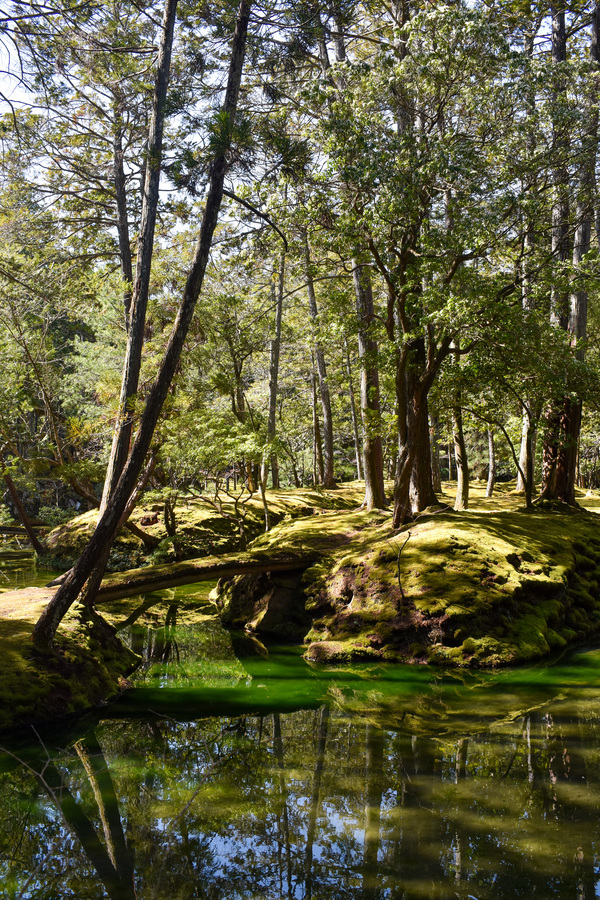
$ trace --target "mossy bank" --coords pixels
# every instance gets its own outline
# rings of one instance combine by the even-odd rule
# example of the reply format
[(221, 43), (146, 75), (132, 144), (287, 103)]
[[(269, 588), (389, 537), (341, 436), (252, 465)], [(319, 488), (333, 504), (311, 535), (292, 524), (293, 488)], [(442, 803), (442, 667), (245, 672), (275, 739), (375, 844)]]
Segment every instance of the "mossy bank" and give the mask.
[(16, 591), (0, 595), (0, 639), (4, 663), (0, 677), (0, 729), (41, 721), (47, 721), (92, 707), (115, 695), (126, 683), (125, 676), (139, 664), (139, 657), (115, 639), (99, 630), (79, 606), (75, 606), (64, 619), (56, 640), (56, 654), (42, 657), (33, 652), (31, 637), (33, 626), (47, 602), (48, 592), (40, 587), (20, 590), (17, 604), (14, 600)]
[[(224, 496), (212, 504), (201, 498), (182, 495), (174, 508), (175, 527), (174, 534), (168, 534), (164, 519), (164, 504), (142, 505), (134, 511), (131, 521), (138, 531), (146, 535), (146, 543), (124, 527), (117, 535), (110, 555), (107, 571), (117, 572), (151, 564), (166, 564), (180, 560), (214, 556), (244, 550), (247, 544), (261, 534), (265, 527), (265, 510), (258, 493), (250, 497), (246, 494), (237, 505), (230, 497)], [(329, 490), (321, 489), (267, 490), (267, 504), (270, 523), (275, 524), (291, 518), (307, 517), (323, 510), (348, 510), (360, 506), (364, 495), (364, 485), (359, 482), (350, 482)], [(43, 560), (45, 566), (61, 571), (72, 566), (87, 544), (97, 522), (98, 512), (94, 510), (78, 516), (50, 531), (43, 539), (46, 555)]]
[[(474, 510), (457, 513), (446, 507), (431, 510), (399, 533), (392, 530), (390, 513), (358, 510), (354, 497), (341, 492), (325, 503), (338, 509), (308, 508), (304, 497), (297, 500), (305, 518), (288, 518), (256, 540), (238, 560), (260, 561), (261, 572), (224, 578), (212, 595), (225, 625), (265, 640), (304, 642), (307, 659), (317, 662), (348, 662), (356, 660), (402, 661), (461, 667), (495, 667), (529, 662), (600, 635), (600, 518), (593, 510), (599, 498), (580, 498), (591, 510), (559, 506), (519, 509), (520, 499), (506, 491), (488, 502), (475, 495)], [(0, 728), (78, 711), (114, 696), (141, 658), (137, 647), (125, 648), (109, 633), (99, 630), (75, 606), (61, 625), (57, 640), (59, 653), (52, 659), (35, 658), (30, 633), (53, 589), (29, 588), (0, 594), (0, 633), (5, 663), (0, 681)], [(131, 623), (162, 616), (173, 606), (194, 620), (211, 616), (203, 584), (201, 601), (191, 586), (192, 577), (181, 580), (182, 563), (141, 569), (150, 585), (160, 576), (161, 589), (157, 594), (140, 589), (133, 572), (108, 576), (98, 609), (119, 632)], [(286, 553), (291, 565), (277, 572), (265, 565)], [(165, 569), (183, 587), (165, 590)], [(114, 592), (114, 579), (129, 586), (127, 592)], [(228, 557), (216, 560), (223, 567)]]
[[(286, 588), (275, 579), (257, 585), (249, 598), (250, 584), (241, 576), (220, 586), (220, 600), (224, 621), (268, 638), (290, 637), (290, 623), (297, 639), (303, 627), (308, 659), (320, 662), (340, 662), (360, 659), (399, 660), (448, 666), (499, 666), (517, 664), (538, 659), (600, 633), (600, 520), (595, 512), (561, 506), (516, 509), (513, 498), (509, 508), (483, 509), (458, 513), (451, 510), (433, 510), (400, 532), (393, 533), (389, 516), (383, 513), (328, 514), (307, 522), (286, 522), (254, 543), (256, 550), (286, 546), (306, 548), (320, 542), (325, 551), (320, 560), (303, 575), (304, 596), (288, 589), (289, 608), (282, 612), (281, 607)], [(338, 547), (327, 550), (327, 540), (331, 543), (337, 528)]]

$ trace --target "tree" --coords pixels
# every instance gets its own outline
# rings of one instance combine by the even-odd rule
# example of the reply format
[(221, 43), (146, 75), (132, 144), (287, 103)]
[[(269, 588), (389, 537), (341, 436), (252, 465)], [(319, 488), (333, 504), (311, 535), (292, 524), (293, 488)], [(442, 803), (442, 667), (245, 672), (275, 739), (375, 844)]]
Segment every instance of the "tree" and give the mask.
[(177, 367), (201, 289), (223, 193), (223, 185), (228, 166), (228, 153), (233, 141), (236, 110), (240, 88), (250, 9), (248, 0), (241, 0), (233, 39), (225, 98), (214, 125), (215, 150), (203, 218), (193, 260), (188, 275), (184, 292), (159, 371), (148, 395), (137, 434), (126, 464), (104, 512), (100, 517), (93, 535), (78, 561), (43, 612), (34, 629), (33, 640), (37, 649), (45, 653), (51, 648), (55, 632), (63, 617), (77, 597), (96, 565), (98, 557), (102, 557), (113, 538), (142, 469), (161, 410)]
[[(593, 185), (598, 143), (598, 108), (586, 97), (577, 166), (577, 187), (574, 222), (572, 217), (571, 176), (571, 132), (572, 118), (567, 80), (567, 28), (565, 8), (555, 4), (552, 8), (553, 162), (552, 252), (554, 272), (550, 311), (551, 321), (570, 334), (576, 358), (584, 362), (587, 315), (587, 293), (585, 279), (585, 259), (590, 250), (593, 201)], [(575, 483), (579, 435), (581, 427), (581, 397), (567, 392), (562, 399), (552, 398), (546, 417), (542, 493), (544, 499), (560, 499), (572, 505), (575, 501)], [(592, 11), (592, 28), (590, 54), (590, 81), (597, 93), (599, 57), (598, 44), (600, 11), (596, 2)], [(572, 274), (568, 269), (572, 261)]]

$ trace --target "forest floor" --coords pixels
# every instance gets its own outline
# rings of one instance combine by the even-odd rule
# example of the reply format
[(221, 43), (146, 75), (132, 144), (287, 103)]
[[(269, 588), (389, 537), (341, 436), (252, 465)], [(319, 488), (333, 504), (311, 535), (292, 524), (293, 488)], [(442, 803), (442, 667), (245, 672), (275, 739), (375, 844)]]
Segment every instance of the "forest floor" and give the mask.
[[(469, 511), (456, 512), (449, 508), (453, 500), (452, 485), (445, 485), (440, 508), (432, 508), (397, 533), (392, 529), (390, 514), (358, 512), (328, 513), (305, 520), (286, 521), (252, 543), (254, 553), (284, 547), (289, 553), (321, 548), (319, 559), (304, 572), (302, 604), (307, 613), (303, 636), (307, 658), (320, 662), (345, 662), (358, 659), (405, 661), (449, 666), (494, 667), (528, 662), (589, 639), (600, 630), (600, 495), (578, 493), (578, 508), (542, 503), (527, 511), (512, 484), (499, 486), (491, 499), (485, 498), (485, 486), (473, 484)], [(287, 636), (279, 626), (300, 601), (274, 575), (269, 585), (254, 576), (237, 576), (222, 585), (219, 598), (225, 623), (271, 639)]]
[[(200, 532), (205, 556), (190, 562), (161, 562), (146, 568), (108, 575), (103, 584), (104, 602), (100, 607), (110, 620), (126, 617), (141, 600), (108, 604), (127, 581), (126, 595), (141, 592), (194, 581), (194, 567), (222, 566), (209, 577), (225, 576), (215, 596), (224, 623), (245, 628), (261, 640), (285, 638), (307, 643), (307, 657), (315, 661), (396, 660), (454, 666), (498, 666), (526, 662), (591, 638), (600, 630), (600, 493), (578, 494), (579, 509), (544, 504), (526, 511), (511, 484), (499, 486), (491, 499), (485, 499), (483, 485), (472, 484), (470, 510), (454, 513), (452, 485), (444, 485), (440, 508), (432, 508), (400, 532), (392, 531), (390, 513), (359, 510), (362, 488), (356, 483), (331, 491), (269, 491), (271, 519), (279, 522), (268, 533), (259, 535), (264, 524), (262, 504), (253, 499), (245, 518), (259, 534), (247, 552), (240, 552), (238, 531), (227, 522), (228, 561), (256, 565), (250, 576), (223, 570), (226, 561), (213, 552), (223, 525), (214, 510), (201, 509), (198, 501), (178, 507), (179, 527), (192, 546), (195, 530)], [(94, 627), (75, 607), (61, 626), (56, 660), (38, 660), (31, 654), (31, 631), (53, 588), (28, 588), (0, 594), (0, 641), (5, 657), (0, 679), (0, 727), (81, 709), (112, 695), (139, 660), (115, 642), (100, 640)], [(266, 559), (283, 559), (282, 569), (297, 569), (291, 580), (284, 574), (267, 575)], [(78, 537), (68, 546), (70, 551), (93, 523), (80, 516), (69, 526)], [(69, 533), (68, 525), (54, 531), (50, 539)], [(303, 593), (297, 589), (300, 568), (304, 568)], [(150, 602), (165, 603), (158, 592)], [(160, 521), (152, 526), (160, 536)]]

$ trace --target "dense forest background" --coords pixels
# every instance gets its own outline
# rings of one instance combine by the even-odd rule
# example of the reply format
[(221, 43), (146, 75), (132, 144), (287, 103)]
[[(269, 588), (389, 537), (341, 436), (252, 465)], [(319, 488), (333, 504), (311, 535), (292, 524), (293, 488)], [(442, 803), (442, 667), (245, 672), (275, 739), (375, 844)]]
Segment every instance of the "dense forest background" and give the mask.
[[(442, 479), (458, 477), (457, 508), (467, 507), (469, 478), (515, 478), (529, 504), (538, 495), (574, 503), (574, 486), (599, 487), (598, 290), (600, 231), (597, 172), (600, 11), (597, 3), (461, 2), (261, 2), (152, 3), (116, 0), (105, 3), (52, 1), (7, 4), (0, 20), (3, 70), (0, 175), (0, 341), (4, 375), (0, 385), (0, 450), (8, 500), (48, 523), (111, 500), (147, 407), (157, 412), (134, 474), (138, 486), (168, 506), (184, 491), (200, 494), (365, 479), (367, 507), (387, 506), (383, 479), (394, 480), (394, 521), (398, 526), (434, 501)], [(191, 262), (199, 232), (209, 258), (201, 275)], [(180, 315), (192, 281), (198, 289), (183, 333)], [(181, 350), (166, 372), (162, 362), (179, 327)], [(199, 224), (216, 205), (214, 235)], [(165, 397), (157, 404), (154, 388), (160, 380)]]

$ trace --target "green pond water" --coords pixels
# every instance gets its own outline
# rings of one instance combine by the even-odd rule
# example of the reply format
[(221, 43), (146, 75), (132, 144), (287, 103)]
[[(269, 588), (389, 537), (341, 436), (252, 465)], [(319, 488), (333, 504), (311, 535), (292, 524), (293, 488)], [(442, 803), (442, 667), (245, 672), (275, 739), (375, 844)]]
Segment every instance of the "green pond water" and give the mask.
[(545, 665), (496, 673), (447, 673), (416, 667), (359, 665), (341, 668), (316, 668), (305, 663), (296, 649), (271, 648), (268, 658), (250, 640), (226, 633), (212, 615), (189, 616), (204, 596), (198, 588), (173, 591), (156, 607), (143, 606), (124, 620), (121, 635), (146, 658), (130, 689), (114, 704), (66, 723), (0, 739), (0, 898), (171, 900), (247, 898), (504, 898), (590, 898), (600, 896), (600, 650), (588, 649)]

